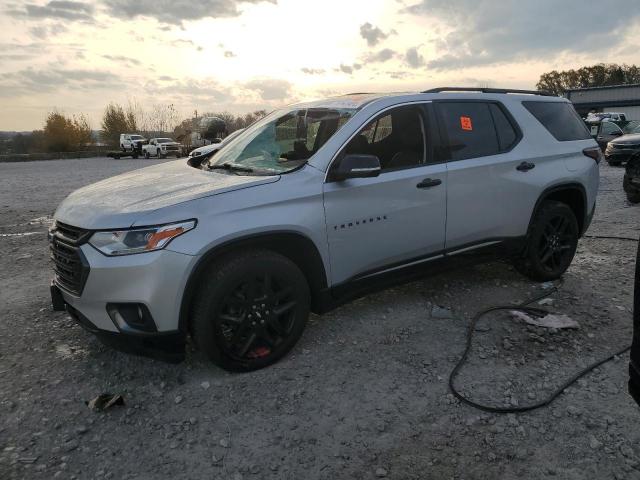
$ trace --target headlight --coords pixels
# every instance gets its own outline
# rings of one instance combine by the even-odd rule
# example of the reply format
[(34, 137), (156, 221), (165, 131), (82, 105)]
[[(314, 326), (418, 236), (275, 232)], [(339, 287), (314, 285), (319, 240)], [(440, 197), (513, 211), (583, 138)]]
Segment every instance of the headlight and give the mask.
[(151, 227), (145, 227), (125, 230), (105, 231), (96, 232), (90, 238), (89, 243), (94, 247), (106, 255), (113, 256), (123, 255), (153, 251), (162, 249), (173, 239), (182, 234), (194, 228), (196, 224), (196, 220), (191, 220), (183, 222)]

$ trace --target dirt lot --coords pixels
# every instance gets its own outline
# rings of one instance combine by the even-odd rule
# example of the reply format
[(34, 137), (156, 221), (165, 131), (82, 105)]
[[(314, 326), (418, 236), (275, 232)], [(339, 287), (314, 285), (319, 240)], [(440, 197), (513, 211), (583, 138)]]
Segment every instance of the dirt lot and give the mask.
[[(231, 375), (206, 363), (197, 353), (190, 352), (186, 362), (175, 366), (122, 354), (104, 347), (64, 314), (51, 312), (48, 287), (51, 276), (45, 232), (56, 205), (76, 187), (150, 163), (144, 160), (89, 159), (0, 165), (0, 446), (0, 478), (227, 479), (333, 479), (337, 478), (446, 479), (547, 478), (570, 479), (640, 479), (640, 410), (626, 393), (627, 356), (608, 363), (580, 381), (548, 408), (520, 415), (489, 415), (460, 404), (447, 390), (447, 377), (463, 348), (465, 331), (473, 312), (489, 305), (519, 302), (542, 291), (542, 286), (523, 279), (509, 265), (499, 262), (444, 273), (358, 300), (322, 317), (314, 317), (294, 352), (274, 367), (249, 374)], [(463, 390), (477, 399), (499, 404), (522, 405), (543, 397), (569, 373), (630, 342), (635, 242), (585, 238), (560, 290), (545, 307), (571, 316), (581, 324), (578, 330), (551, 331), (525, 325), (497, 313), (481, 324), (470, 362), (458, 381)], [(598, 212), (589, 234), (639, 236), (638, 207), (627, 204), (621, 188), (622, 170), (603, 165)], [(84, 403), (101, 392), (122, 393), (127, 404), (102, 413), (91, 412)], [(434, 304), (450, 310), (449, 314), (431, 315)]]

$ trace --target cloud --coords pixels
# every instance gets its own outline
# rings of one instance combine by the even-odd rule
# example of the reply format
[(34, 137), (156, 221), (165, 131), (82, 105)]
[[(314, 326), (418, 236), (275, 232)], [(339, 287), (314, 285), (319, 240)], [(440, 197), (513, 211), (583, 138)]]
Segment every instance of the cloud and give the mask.
[(40, 5), (29, 3), (14, 6), (6, 11), (9, 15), (16, 17), (27, 17), (31, 19), (60, 19), (70, 21), (81, 21), (93, 23), (94, 6), (84, 2), (65, 0), (52, 0), (44, 5)]
[(228, 102), (235, 99), (229, 88), (222, 86), (212, 79), (184, 79), (176, 80), (169, 76), (161, 76), (157, 78), (164, 83), (160, 84), (154, 80), (147, 82), (144, 86), (145, 93), (157, 97), (175, 99), (177, 103), (194, 104), (213, 101), (219, 103)]
[(356, 70), (360, 70), (362, 67), (362, 65), (358, 63), (355, 63), (351, 65), (340, 64), (340, 66), (334, 70), (337, 72), (341, 72), (344, 73), (351, 74)]
[(410, 68), (418, 68), (424, 66), (426, 62), (423, 56), (419, 52), (417, 47), (412, 47), (406, 50), (405, 57), (405, 61)]
[(257, 91), (261, 98), (266, 101), (273, 100), (283, 100), (291, 96), (291, 85), (288, 81), (280, 79), (256, 79), (249, 82), (244, 85), (246, 89)]
[(592, 53), (597, 50), (606, 50), (625, 42), (623, 31), (629, 31), (631, 26), (640, 19), (640, 9), (623, 7), (617, 0), (602, 0), (590, 3), (587, 9), (584, 0), (565, 0), (560, 3), (555, 0), (538, 0), (534, 1), (506, 0), (498, 2), (491, 0), (423, 0), (404, 11), (438, 20), (447, 27), (449, 33), (436, 45), (438, 50), (445, 53), (427, 63), (430, 68), (439, 69), (462, 68), (535, 59), (548, 59), (563, 52), (582, 53)]
[(385, 62), (393, 58), (396, 54), (396, 52), (390, 49), (386, 48), (377, 52), (368, 54), (364, 58), (364, 63), (376, 63)]
[(128, 57), (121, 55), (110, 55), (106, 54), (101, 56), (109, 60), (114, 62), (123, 64), (126, 66), (138, 66), (143, 65), (141, 61), (137, 59)]
[(202, 0), (198, 1), (174, 0), (103, 0), (111, 16), (132, 20), (137, 17), (155, 18), (160, 23), (176, 25), (180, 25), (185, 21), (191, 21), (206, 18), (214, 18), (235, 17), (241, 15), (237, 5), (245, 3), (255, 4), (265, 2), (276, 4), (278, 0)]
[(308, 75), (321, 75), (325, 73), (325, 69), (318, 69), (312, 68), (304, 67), (300, 70), (304, 73)]
[(73, 89), (94, 92), (98, 90), (122, 87), (122, 80), (113, 73), (96, 70), (72, 69), (58, 69), (52, 68), (40, 69), (28, 68), (22, 70), (0, 74), (0, 96), (10, 96), (38, 94), (48, 92)]
[(51, 25), (41, 25), (33, 27), (28, 31), (35, 37), (41, 39), (43, 39), (55, 36), (59, 34), (66, 33), (68, 30), (68, 28), (62, 24), (56, 23)]
[(360, 26), (360, 34), (362, 38), (366, 40), (369, 46), (374, 46), (378, 44), (381, 40), (387, 39), (390, 33), (384, 33), (380, 28), (373, 26), (371, 23), (367, 22)]

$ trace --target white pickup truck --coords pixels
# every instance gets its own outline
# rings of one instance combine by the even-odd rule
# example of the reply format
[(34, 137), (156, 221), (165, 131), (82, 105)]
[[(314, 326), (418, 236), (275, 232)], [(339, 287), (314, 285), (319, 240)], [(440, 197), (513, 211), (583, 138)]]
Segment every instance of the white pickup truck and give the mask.
[(152, 156), (155, 156), (159, 158), (164, 158), (171, 155), (175, 155), (177, 159), (182, 155), (182, 145), (170, 138), (151, 138), (148, 144), (142, 146), (142, 152), (146, 159)]

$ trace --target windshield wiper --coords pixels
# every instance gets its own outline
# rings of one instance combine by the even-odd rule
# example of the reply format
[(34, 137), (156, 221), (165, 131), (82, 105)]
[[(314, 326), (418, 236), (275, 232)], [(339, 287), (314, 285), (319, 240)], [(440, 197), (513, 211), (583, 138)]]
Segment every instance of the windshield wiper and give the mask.
[(254, 172), (253, 168), (245, 167), (229, 163), (222, 163), (224, 164), (217, 165), (213, 165), (209, 166), (210, 171), (211, 170), (220, 169), (230, 171), (232, 171), (250, 173)]

